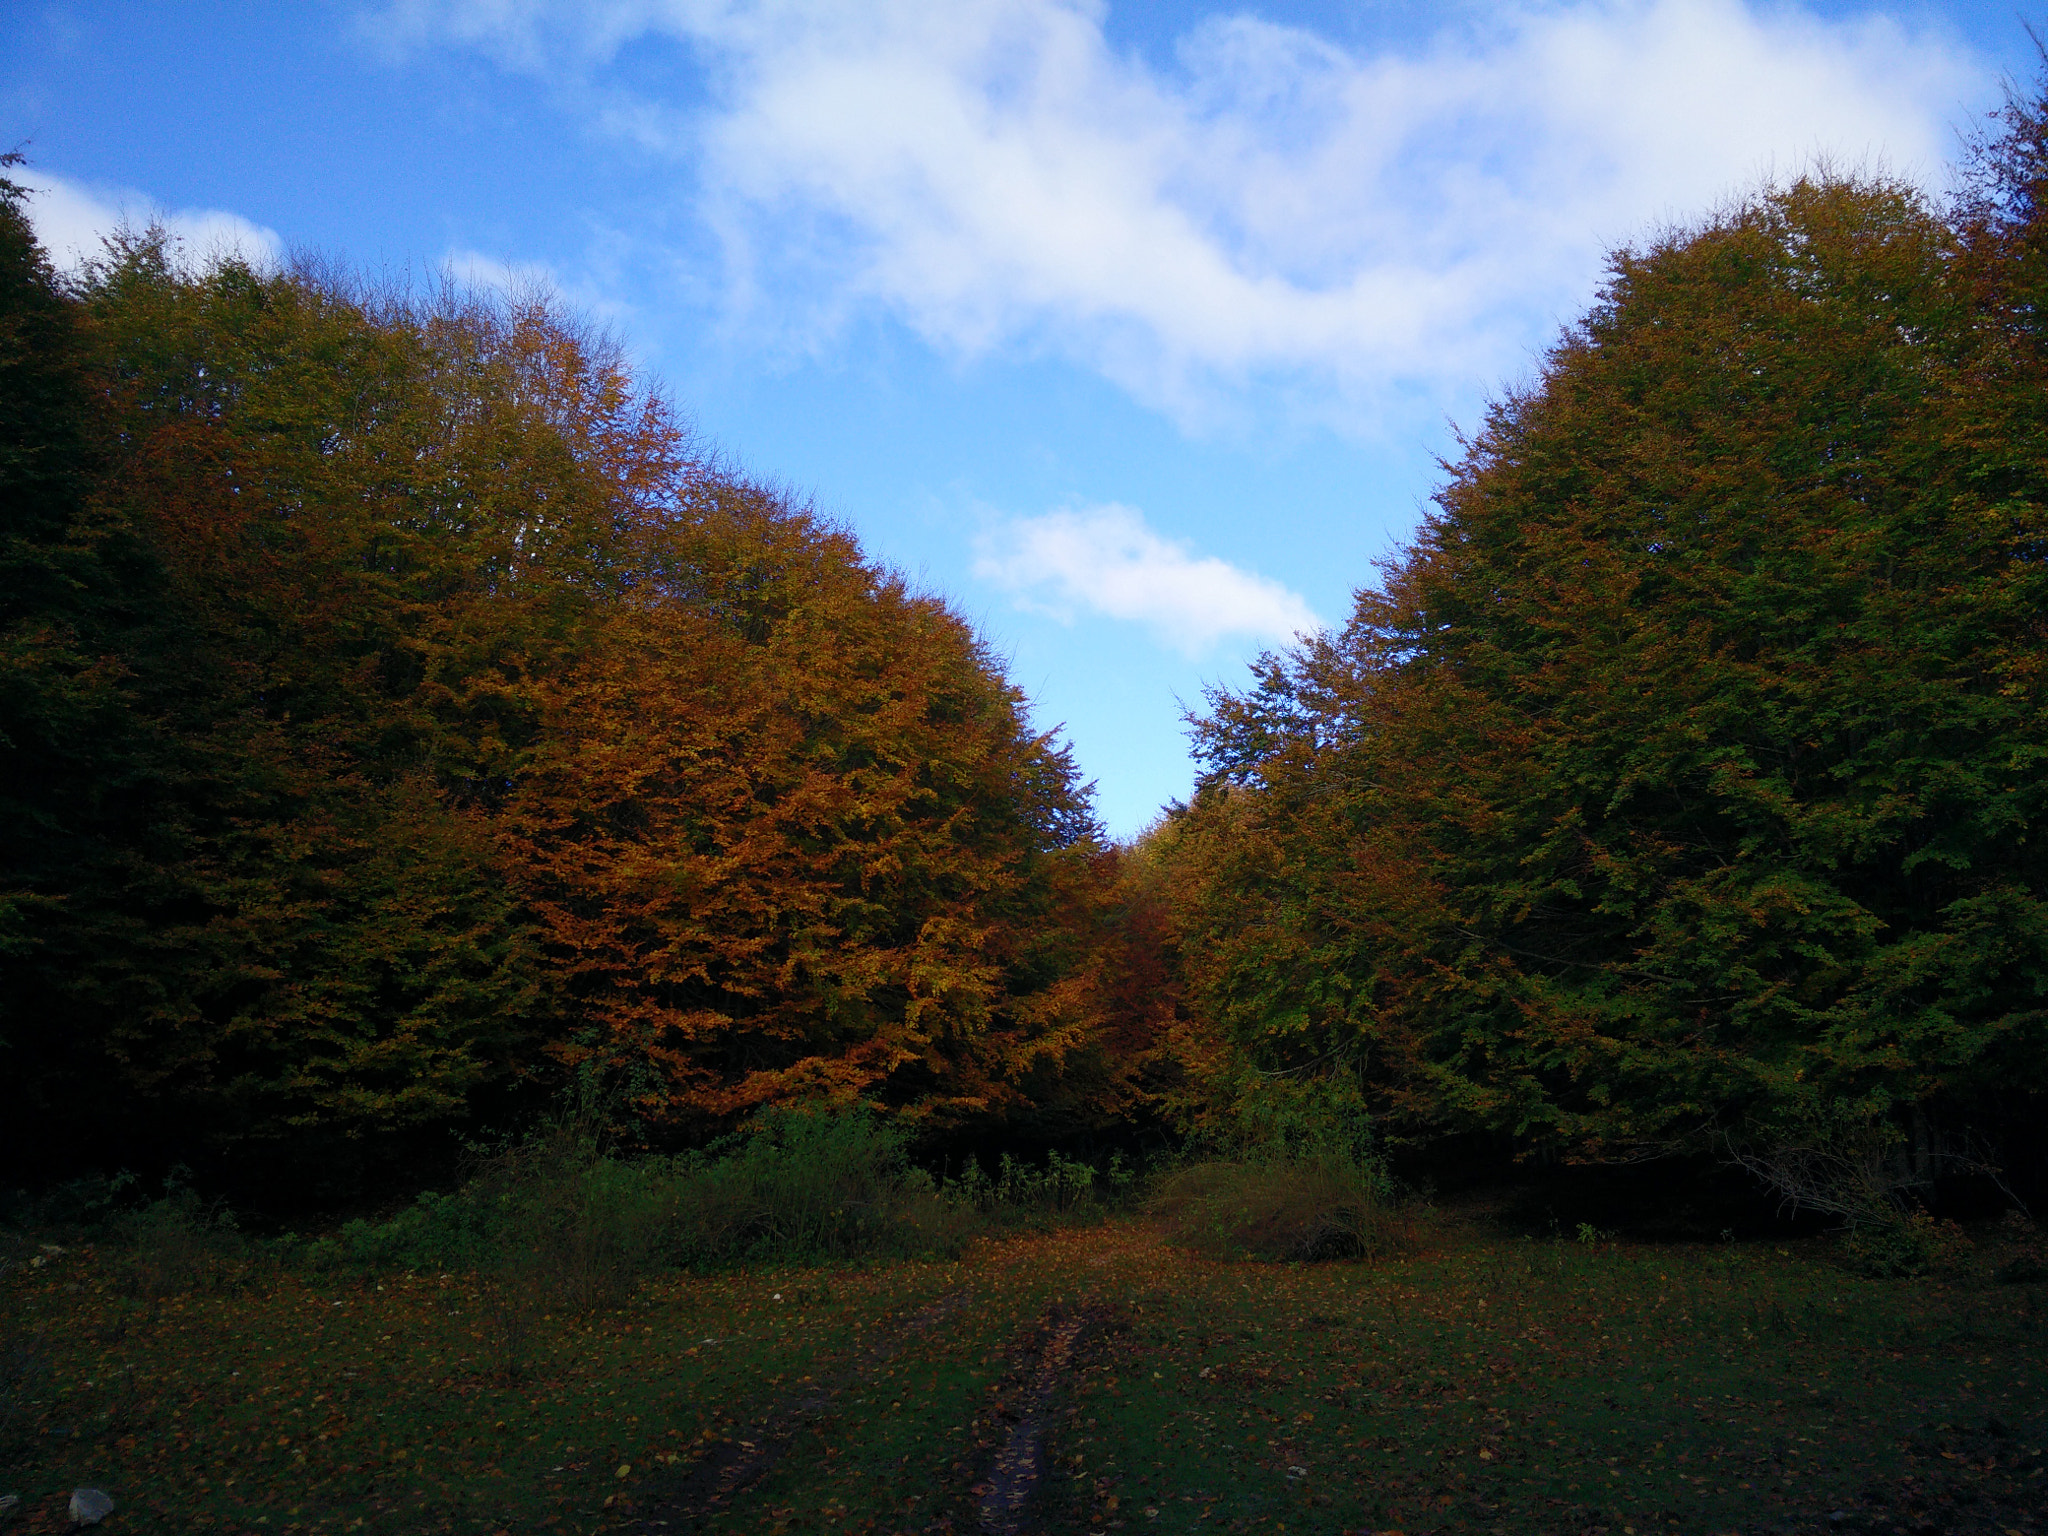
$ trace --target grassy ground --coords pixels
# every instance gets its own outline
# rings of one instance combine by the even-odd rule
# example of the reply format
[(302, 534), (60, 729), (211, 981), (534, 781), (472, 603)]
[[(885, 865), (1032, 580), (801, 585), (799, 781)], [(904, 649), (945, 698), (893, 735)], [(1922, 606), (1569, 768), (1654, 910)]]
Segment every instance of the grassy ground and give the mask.
[(0, 1488), (23, 1501), (1, 1530), (61, 1530), (70, 1488), (98, 1485), (120, 1501), (108, 1532), (956, 1531), (1005, 1526), (989, 1502), (1016, 1490), (1017, 1453), (1043, 1471), (1013, 1529), (1055, 1531), (1776, 1531), (1783, 1530), (2048, 1531), (2048, 1312), (2042, 1287), (1848, 1276), (1822, 1244), (1639, 1247), (1507, 1239), (1447, 1218), (1424, 1223), (1416, 1256), (1393, 1264), (1269, 1265), (1197, 1259), (1134, 1219), (977, 1243), (960, 1262), (659, 1279), (622, 1308), (581, 1316), (551, 1312), (458, 1274), (345, 1283), (259, 1269), (219, 1291), (149, 1297), (124, 1280), (111, 1256), (73, 1249), (0, 1280)]

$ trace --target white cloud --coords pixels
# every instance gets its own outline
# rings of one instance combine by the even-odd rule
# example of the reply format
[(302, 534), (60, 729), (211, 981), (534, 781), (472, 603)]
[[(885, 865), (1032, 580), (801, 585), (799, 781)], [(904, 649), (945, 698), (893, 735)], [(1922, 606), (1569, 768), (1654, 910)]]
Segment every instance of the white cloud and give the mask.
[(491, 291), (516, 302), (560, 299), (571, 312), (624, 332), (635, 317), (632, 310), (617, 298), (616, 290), (586, 271), (567, 278), (549, 262), (509, 261), (474, 248), (452, 248), (442, 258), (442, 272), (458, 286)]
[(1022, 606), (1070, 621), (1076, 608), (1146, 625), (1189, 656), (1199, 655), (1224, 637), (1239, 635), (1282, 643), (1321, 625), (1303, 598), (1276, 581), (1241, 569), (1215, 557), (1197, 557), (1183, 544), (1159, 536), (1138, 511), (1115, 504), (1007, 520), (978, 538), (975, 574), (1008, 590)]
[[(560, 80), (607, 130), (676, 160), (679, 192), (728, 253), (728, 296), (766, 324), (817, 332), (864, 305), (882, 305), (936, 345), (965, 356), (1013, 346), (1068, 354), (1188, 421), (1253, 379), (1283, 380), (1357, 426), (1389, 408), (1434, 410), (1511, 371), (1588, 297), (1605, 247), (1823, 155), (1932, 179), (1952, 144), (1951, 124), (1986, 75), (1947, 34), (1876, 16), (1838, 20), (1737, 0), (1598, 0), (1509, 6), (1416, 52), (1364, 54), (1250, 15), (1208, 20), (1181, 38), (1177, 67), (1158, 71), (1108, 44), (1102, 5), (1085, 0), (584, 0), (399, 0), (381, 25), (389, 39), (457, 42)], [(649, 35), (680, 41), (709, 65), (710, 105), (652, 97), (606, 72), (616, 51)]]
[(545, 264), (508, 262), (483, 252), (465, 248), (449, 250), (443, 261), (444, 270), (454, 281), (467, 287), (493, 289), (510, 298), (536, 291), (552, 291), (560, 287), (555, 272)]
[(258, 267), (275, 267), (283, 256), (284, 244), (276, 232), (231, 212), (213, 209), (168, 210), (142, 193), (120, 188), (93, 187), (38, 172), (18, 178), (31, 192), (27, 210), (37, 237), (60, 268), (73, 269), (101, 252), (103, 239), (124, 228), (143, 229), (153, 222), (163, 224), (187, 258), (205, 259), (236, 255)]

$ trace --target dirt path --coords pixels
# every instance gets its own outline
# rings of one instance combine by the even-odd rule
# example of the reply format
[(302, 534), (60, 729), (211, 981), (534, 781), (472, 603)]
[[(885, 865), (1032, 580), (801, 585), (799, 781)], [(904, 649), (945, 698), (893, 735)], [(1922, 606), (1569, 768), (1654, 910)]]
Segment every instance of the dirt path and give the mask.
[[(1045, 1475), (1045, 1444), (1059, 1396), (1093, 1340), (1115, 1326), (1117, 1308), (1103, 1299), (1123, 1265), (1148, 1258), (1158, 1246), (1157, 1234), (1125, 1228), (1060, 1234), (1053, 1242), (1087, 1244), (1081, 1267), (1094, 1272), (1071, 1298), (1035, 1316), (1014, 1334), (1003, 1379), (980, 1423), (996, 1422), (997, 1449), (973, 1483), (981, 1528), (991, 1536), (1026, 1536), (1033, 1528), (1034, 1507)], [(656, 1495), (631, 1520), (609, 1529), (652, 1536), (672, 1536), (730, 1508), (734, 1499), (778, 1465), (798, 1433), (830, 1416), (848, 1392), (870, 1384), (875, 1372), (979, 1296), (984, 1304), (998, 1304), (1002, 1272), (1028, 1269), (1044, 1255), (1046, 1237), (1003, 1240), (988, 1257), (993, 1272), (980, 1288), (959, 1288), (880, 1331), (881, 1337), (827, 1380), (776, 1406), (741, 1435), (717, 1443), (678, 1481)], [(972, 1438), (986, 1446), (986, 1433)]]
[(731, 1498), (776, 1466), (798, 1430), (825, 1417), (845, 1391), (866, 1382), (875, 1370), (938, 1323), (958, 1312), (971, 1298), (971, 1292), (962, 1288), (939, 1298), (885, 1331), (884, 1338), (861, 1353), (829, 1382), (815, 1384), (808, 1392), (780, 1404), (748, 1431), (748, 1438), (732, 1438), (717, 1443), (652, 1507), (618, 1530), (650, 1533), (688, 1527), (728, 1506)]
[(1044, 1438), (1053, 1401), (1069, 1369), (1076, 1343), (1091, 1322), (1089, 1314), (1076, 1311), (1049, 1318), (1037, 1339), (1029, 1385), (995, 1457), (975, 1491), (980, 1495), (979, 1513), (982, 1529), (994, 1536), (1022, 1536), (1044, 1472)]
[[(1053, 1307), (1013, 1350), (1008, 1380), (1022, 1386), (1021, 1395), (998, 1409), (1007, 1426), (1000, 1447), (975, 1486), (981, 1529), (990, 1536), (1025, 1536), (1035, 1528), (1034, 1507), (1046, 1472), (1045, 1443), (1059, 1395), (1086, 1356), (1091, 1342), (1117, 1325), (1117, 1308), (1105, 1302), (1100, 1293), (1113, 1279), (1106, 1273), (1077, 1304)], [(1145, 1258), (1159, 1246), (1156, 1233), (1134, 1235), (1126, 1229), (1086, 1258), (1087, 1267), (1109, 1272), (1121, 1261)]]

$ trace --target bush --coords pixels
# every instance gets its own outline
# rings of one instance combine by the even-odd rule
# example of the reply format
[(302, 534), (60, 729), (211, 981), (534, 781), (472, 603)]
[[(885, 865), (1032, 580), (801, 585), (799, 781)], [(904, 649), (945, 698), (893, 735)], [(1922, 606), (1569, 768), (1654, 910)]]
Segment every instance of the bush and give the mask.
[(1409, 1225), (1395, 1203), (1389, 1181), (1376, 1162), (1333, 1155), (1201, 1161), (1165, 1177), (1152, 1204), (1174, 1239), (1221, 1257), (1248, 1256), (1273, 1260), (1382, 1259), (1408, 1246)]
[(670, 1252), (677, 1262), (702, 1265), (751, 1260), (810, 1260), (886, 1252), (903, 1254), (953, 1249), (971, 1225), (955, 1203), (943, 1199), (930, 1176), (910, 1165), (906, 1135), (868, 1111), (835, 1115), (783, 1109), (767, 1111), (749, 1128), (701, 1155), (676, 1161), (677, 1219)]
[(66, 1254), (67, 1247), (29, 1235), (61, 1234), (102, 1254), (109, 1277), (124, 1291), (147, 1298), (221, 1289), (238, 1282), (264, 1247), (243, 1233), (233, 1212), (221, 1201), (205, 1202), (189, 1184), (190, 1170), (180, 1164), (170, 1169), (154, 1199), (142, 1193), (138, 1176), (127, 1170), (69, 1180), (32, 1199), (25, 1191), (17, 1192), (5, 1219), (16, 1231), (0, 1231), (0, 1277), (17, 1267), (41, 1269)]
[(502, 1213), (502, 1248), (495, 1256), (498, 1269), (578, 1311), (616, 1305), (630, 1292), (638, 1276), (659, 1260), (677, 1203), (660, 1162), (616, 1159), (602, 1155), (594, 1142), (565, 1135), (504, 1159), (480, 1181), (479, 1193)]
[(540, 1289), (573, 1308), (611, 1305), (641, 1273), (660, 1265), (711, 1267), (750, 1261), (805, 1261), (954, 1250), (973, 1223), (972, 1213), (942, 1197), (930, 1177), (909, 1164), (905, 1135), (867, 1110), (842, 1114), (775, 1108), (707, 1151), (671, 1157), (621, 1158), (605, 1154), (594, 1138), (570, 1125), (481, 1160), (455, 1193), (428, 1193), (386, 1222), (355, 1221), (309, 1247), (309, 1261), (324, 1267), (459, 1269), (497, 1274), (520, 1290)]
[(309, 1245), (306, 1258), (316, 1267), (469, 1271), (493, 1276), (521, 1292), (538, 1290), (566, 1307), (585, 1309), (615, 1304), (660, 1254), (677, 1204), (666, 1166), (659, 1160), (626, 1161), (605, 1156), (593, 1141), (572, 1131), (561, 1130), (479, 1161), (455, 1193), (423, 1192), (412, 1205), (384, 1222), (351, 1221), (336, 1234)]
[(1099, 1177), (1093, 1165), (1050, 1149), (1042, 1170), (1005, 1152), (999, 1156), (996, 1172), (992, 1177), (978, 1160), (970, 1157), (959, 1175), (943, 1184), (942, 1191), (948, 1203), (994, 1220), (1023, 1221), (1070, 1215), (1097, 1202), (1104, 1191), (1113, 1203), (1127, 1196), (1136, 1179), (1122, 1153), (1112, 1154), (1106, 1173)]
[(1878, 1277), (1902, 1277), (1957, 1270), (1966, 1265), (1973, 1245), (1955, 1221), (1938, 1221), (1923, 1210), (1909, 1209), (1883, 1220), (1868, 1221), (1855, 1226), (1842, 1240), (1845, 1260), (1859, 1272)]
[(2000, 1223), (2000, 1235), (2008, 1247), (2007, 1256), (1995, 1271), (1994, 1278), (2001, 1283), (2034, 1283), (2048, 1280), (2048, 1237), (2034, 1221), (2020, 1211), (2014, 1210), (2006, 1213)]
[[(134, 1294), (153, 1299), (175, 1294), (224, 1289), (239, 1279), (252, 1258), (252, 1244), (240, 1230), (234, 1214), (221, 1202), (205, 1202), (185, 1181), (188, 1171), (176, 1167), (164, 1181), (161, 1197), (103, 1215), (100, 1228), (116, 1254), (114, 1268), (119, 1281)], [(116, 1193), (133, 1183), (132, 1176), (118, 1175), (107, 1186)]]

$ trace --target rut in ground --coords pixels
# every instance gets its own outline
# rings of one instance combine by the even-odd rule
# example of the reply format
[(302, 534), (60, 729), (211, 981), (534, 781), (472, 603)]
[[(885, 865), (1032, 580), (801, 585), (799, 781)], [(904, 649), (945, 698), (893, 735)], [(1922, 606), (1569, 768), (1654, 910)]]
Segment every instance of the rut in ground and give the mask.
[(686, 1527), (727, 1507), (733, 1497), (774, 1468), (797, 1432), (827, 1416), (838, 1398), (851, 1387), (867, 1382), (876, 1368), (894, 1358), (904, 1347), (965, 1305), (972, 1294), (964, 1288), (941, 1297), (882, 1332), (884, 1337), (859, 1355), (834, 1378), (778, 1405), (745, 1434), (715, 1443), (682, 1480), (653, 1507), (622, 1529), (651, 1532), (680, 1525)]

